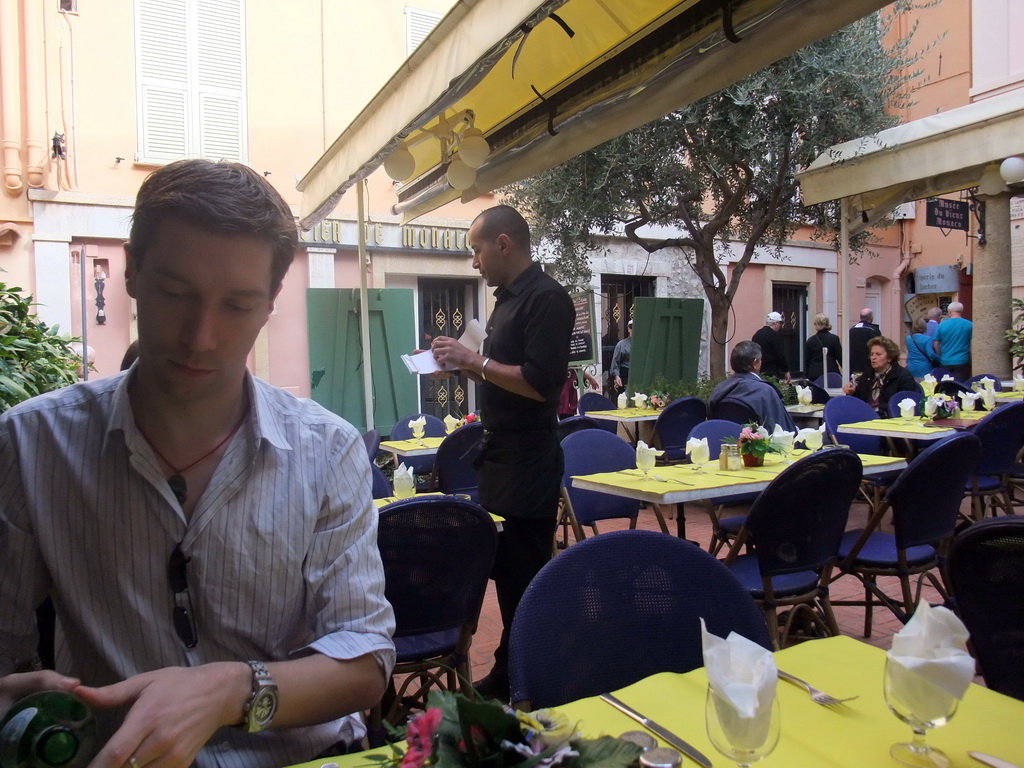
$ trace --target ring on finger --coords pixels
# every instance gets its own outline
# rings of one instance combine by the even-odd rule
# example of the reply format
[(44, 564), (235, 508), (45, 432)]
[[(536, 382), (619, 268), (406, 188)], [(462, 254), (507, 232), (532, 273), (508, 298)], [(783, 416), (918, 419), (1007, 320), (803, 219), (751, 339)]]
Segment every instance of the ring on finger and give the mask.
[(134, 755), (129, 758), (129, 765), (133, 768), (140, 768), (140, 764), (137, 758)]

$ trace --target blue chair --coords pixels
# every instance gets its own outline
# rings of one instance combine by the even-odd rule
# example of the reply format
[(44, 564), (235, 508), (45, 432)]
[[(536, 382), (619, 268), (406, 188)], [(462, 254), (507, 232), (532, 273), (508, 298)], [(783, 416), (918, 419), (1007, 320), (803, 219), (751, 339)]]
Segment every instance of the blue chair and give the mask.
[(974, 471), (965, 487), (965, 494), (971, 498), (972, 516), (975, 521), (983, 519), (986, 512), (986, 504), (995, 513), (994, 508), (998, 505), (1007, 515), (1013, 512), (1010, 490), (1010, 477), (1015, 467), (1016, 457), (1024, 444), (1024, 402), (998, 407), (980, 421), (972, 432), (981, 442), (981, 453)]
[(947, 570), (956, 610), (970, 633), (972, 650), (988, 688), (1024, 701), (1024, 602), (1020, 598), (1020, 588), (1024, 581), (1024, 517), (1015, 514), (975, 523), (954, 538), (948, 554)]
[[(576, 540), (581, 541), (587, 537), (582, 526), (589, 526), (595, 534), (599, 533), (597, 524), (599, 520), (618, 519), (628, 519), (630, 528), (635, 529), (641, 503), (635, 500), (595, 491), (582, 490), (572, 486), (572, 476), (617, 471), (636, 468), (635, 449), (622, 438), (599, 429), (585, 429), (568, 435), (561, 443), (564, 456), (564, 467), (561, 493), (564, 515), (571, 526)], [(668, 533), (667, 525), (659, 508), (654, 506), (663, 533)]]
[(709, 407), (709, 418), (731, 421), (744, 426), (749, 423), (760, 423), (760, 418), (753, 408), (744, 401), (732, 398), (724, 398)]
[(952, 373), (947, 369), (940, 367), (934, 367), (930, 372), (932, 376), (936, 378), (940, 382), (943, 376), (952, 376)]
[(995, 386), (994, 388), (996, 392), (1001, 391), (1001, 377), (993, 374), (978, 374), (969, 378), (962, 383), (969, 389), (972, 389), (974, 384), (980, 382), (984, 379), (988, 378), (995, 382)]
[(652, 442), (664, 452), (660, 459), (661, 463), (670, 464), (686, 461), (685, 444), (693, 427), (707, 419), (707, 406), (701, 398), (691, 396), (676, 399), (664, 407), (654, 423)]
[(571, 433), (585, 429), (605, 429), (602, 423), (596, 419), (582, 415), (574, 415), (561, 420), (558, 423), (556, 429), (558, 436), (559, 442)]
[[(841, 432), (843, 424), (878, 419), (878, 413), (865, 402), (851, 395), (844, 395), (833, 398), (825, 405), (823, 415), (827, 431), (833, 443), (847, 445), (854, 453), (880, 455), (884, 454), (884, 441), (882, 437)], [(900, 471), (895, 471), (864, 478), (861, 487), (862, 494), (872, 510), (876, 510), (880, 504), (885, 491), (898, 475)]]
[[(733, 543), (725, 563), (758, 603), (764, 612), (770, 634), (779, 647), (785, 647), (797, 618), (803, 615), (823, 634), (834, 636), (840, 633), (829, 599), (828, 587), (852, 502), (857, 493), (862, 475), (862, 464), (856, 454), (846, 449), (833, 448), (808, 455), (782, 471), (754, 501), (742, 530)], [(790, 606), (787, 618), (780, 630), (778, 609)], [(751, 543), (751, 553), (739, 555), (740, 547)]]
[[(585, 392), (580, 396), (577, 409), (579, 415), (586, 415), (588, 411), (616, 410), (617, 404), (607, 397), (597, 392)], [(598, 420), (601, 428), (614, 434), (617, 433), (617, 423), (613, 421), (603, 420)]]
[[(746, 518), (745, 514), (722, 517), (724, 507), (751, 504), (756, 497), (757, 493), (749, 493), (710, 498), (701, 502), (705, 507), (712, 524), (712, 535), (709, 545), (709, 553), (714, 555), (733, 540), (741, 529)], [(710, 455), (715, 458), (719, 453), (724, 442), (736, 442), (742, 429), (741, 425), (735, 422), (719, 419), (710, 419), (694, 426), (688, 437), (698, 439), (707, 438)]]
[(476, 503), (450, 496), (429, 496), (396, 502), (381, 511), (378, 523), (378, 543), (385, 576), (385, 596), (394, 608), (396, 627), (394, 634), (397, 660), (385, 698), (371, 710), (368, 726), (373, 742), (382, 741), (382, 718), (397, 725), (412, 707), (424, 709), (430, 688), (459, 689), (471, 697), (469, 650), (485, 594), (497, 546), (497, 529), (489, 514)]
[(908, 398), (912, 399), (919, 405), (924, 398), (923, 392), (918, 391), (903, 390), (896, 393), (892, 396), (888, 402), (888, 411), (891, 418), (897, 418), (901, 416), (899, 403)]
[(483, 425), (478, 421), (460, 427), (444, 438), (435, 456), (434, 466), (437, 477), (437, 489), (446, 494), (466, 494), (474, 501), (478, 501), (478, 472), (475, 465), (482, 451), (484, 431)]
[(841, 388), (843, 385), (843, 379), (841, 373), (830, 371), (827, 375), (827, 384), (825, 375), (820, 376), (812, 382), (817, 386), (823, 388)]
[(650, 531), (616, 531), (578, 543), (550, 561), (533, 579), (517, 608), (511, 630), (509, 654), (511, 699), (522, 711), (553, 706), (618, 689), (659, 672), (685, 672), (703, 665), (699, 619), (704, 618), (708, 631), (725, 638), (732, 630), (770, 650), (772, 646), (763, 618), (750, 596), (720, 561), (684, 540)]
[(371, 463), (372, 489), (372, 498), (377, 499), (387, 498), (393, 495), (393, 490), (390, 482), (380, 468), (375, 464)]
[(375, 429), (371, 429), (362, 435), (362, 439), (366, 448), (368, 458), (371, 464), (374, 464), (380, 448), (381, 436), (379, 431)]
[[(390, 440), (408, 440), (413, 438), (410, 422), (425, 415), (424, 437), (444, 437), (446, 433), (446, 426), (442, 420), (428, 414), (414, 414), (398, 420), (393, 427), (390, 436)], [(421, 476), (431, 475), (434, 464), (434, 456), (420, 456), (416, 457), (407, 457), (402, 460), (407, 467), (411, 467), (414, 473)], [(419, 486), (428, 485), (420, 482)]]
[[(871, 637), (874, 604), (881, 604), (905, 623), (909, 620), (920, 597), (921, 587), (926, 577), (944, 598), (948, 592), (931, 572), (942, 567), (942, 549), (954, 533), (964, 486), (980, 455), (981, 443), (974, 434), (962, 433), (932, 445), (919, 454), (889, 488), (881, 505), (870, 517), (865, 527), (850, 531), (844, 535), (839, 549), (841, 573), (855, 576), (865, 587), (864, 601), (836, 601), (835, 605), (865, 606), (864, 637)], [(902, 599), (891, 598), (877, 583), (878, 576), (896, 577), (900, 582)], [(890, 509), (893, 533), (880, 530), (881, 522)], [(916, 596), (912, 593), (911, 576), (920, 574)]]
[[(970, 387), (960, 382), (954, 381), (940, 382), (936, 384), (935, 392), (951, 396), (958, 404), (962, 402), (958, 396), (962, 393), (973, 393)], [(978, 410), (987, 410), (980, 399), (975, 402), (975, 408)]]

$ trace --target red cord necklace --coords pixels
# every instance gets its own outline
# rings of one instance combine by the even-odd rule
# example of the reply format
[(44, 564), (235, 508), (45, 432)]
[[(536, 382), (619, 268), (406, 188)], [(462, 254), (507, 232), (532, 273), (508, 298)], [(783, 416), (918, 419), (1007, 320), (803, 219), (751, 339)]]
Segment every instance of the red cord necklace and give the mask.
[(136, 421), (136, 426), (140, 433), (156, 454), (164, 463), (174, 471), (173, 475), (167, 479), (168, 484), (178, 502), (183, 505), (187, 498), (187, 483), (182, 473), (195, 466), (216, 452), (231, 439), (242, 425), (248, 415), (248, 407), (238, 422), (229, 433), (210, 450), (194, 461), (180, 468), (171, 463), (148, 437)]

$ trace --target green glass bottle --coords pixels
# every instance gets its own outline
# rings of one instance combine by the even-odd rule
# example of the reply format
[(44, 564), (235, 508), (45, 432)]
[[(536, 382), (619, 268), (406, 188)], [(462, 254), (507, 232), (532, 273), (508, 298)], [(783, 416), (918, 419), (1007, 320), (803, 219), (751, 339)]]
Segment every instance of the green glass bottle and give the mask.
[(17, 701), (0, 721), (0, 768), (85, 768), (97, 752), (96, 724), (90, 708), (79, 698), (71, 694), (58, 691), (45, 691), (29, 695)]

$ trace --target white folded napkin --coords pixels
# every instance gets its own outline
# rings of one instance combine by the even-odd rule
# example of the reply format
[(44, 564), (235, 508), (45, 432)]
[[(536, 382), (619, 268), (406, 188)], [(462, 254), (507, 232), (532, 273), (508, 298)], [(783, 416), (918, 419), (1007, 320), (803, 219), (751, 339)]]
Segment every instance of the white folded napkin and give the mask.
[(731, 632), (725, 640), (707, 631), (704, 619), (700, 618), (704, 664), (709, 684), (722, 695), (714, 699), (719, 720), (733, 741), (733, 747), (756, 749), (765, 743), (778, 680), (776, 662), (771, 652), (735, 632)]
[(995, 406), (995, 390), (986, 389), (980, 392), (984, 406), (988, 410), (993, 410)]
[(994, 391), (996, 383), (994, 379), (986, 376), (980, 380), (981, 384), (983, 385), (985, 390)]
[(958, 394), (960, 401), (962, 410), (966, 412), (971, 412), (974, 410), (976, 401), (981, 398), (981, 393), (974, 393), (962, 392)]
[(901, 416), (906, 419), (912, 418), (914, 416), (917, 405), (916, 401), (910, 398), (905, 398), (898, 403), (898, 408), (899, 406)]
[(812, 392), (810, 387), (806, 387), (799, 385), (795, 385), (796, 392), (797, 396), (798, 404), (803, 406), (810, 405), (812, 400)]
[(635, 408), (643, 408), (648, 398), (646, 394), (638, 393), (633, 395), (633, 402)]
[(935, 388), (938, 382), (933, 375), (930, 373), (924, 376), (921, 383), (923, 393), (929, 397), (934, 394)]
[(624, 409), (628, 407), (628, 397), (625, 390), (618, 395), (617, 400), (617, 407), (620, 409)]
[(887, 653), (889, 664), (889, 696), (895, 696), (904, 712), (910, 712), (923, 723), (944, 717), (951, 713), (953, 700), (961, 700), (973, 678), (975, 662), (966, 649), (968, 633), (962, 622), (950, 611), (943, 607), (932, 608), (927, 602), (922, 601), (907, 625), (893, 636), (891, 648)]
[(770, 443), (785, 451), (791, 450), (797, 433), (784, 430), (779, 424), (776, 424), (773, 432), (770, 438)]
[(408, 498), (416, 493), (414, 472), (412, 468), (401, 463), (394, 473), (393, 480), (394, 493), (397, 498)]
[(710, 452), (707, 438), (689, 438), (685, 446), (685, 450), (692, 464), (703, 464), (710, 460)]
[(799, 430), (796, 434), (795, 441), (804, 443), (807, 448), (813, 451), (822, 448), (826, 425), (823, 423), (817, 428), (804, 428)]
[(408, 422), (410, 430), (415, 434), (417, 427), (421, 428), (425, 428), (426, 420), (425, 416), (421, 416), (417, 419), (412, 419)]
[(935, 416), (939, 405), (933, 397), (929, 397), (924, 403), (924, 412), (927, 417), (931, 418)]
[(449, 414), (444, 417), (444, 422), (446, 429), (446, 433), (450, 434), (452, 432), (458, 427), (460, 420), (454, 417), (450, 414)]
[(1013, 378), (1013, 392), (1019, 392), (1024, 391), (1024, 375), (1020, 374), (1015, 374)]
[(636, 448), (636, 463), (638, 468), (653, 467), (657, 457), (663, 455), (664, 451), (652, 448), (643, 441), (639, 441)]
[(954, 379), (952, 375), (946, 374), (942, 376), (941, 382), (954, 381)]

